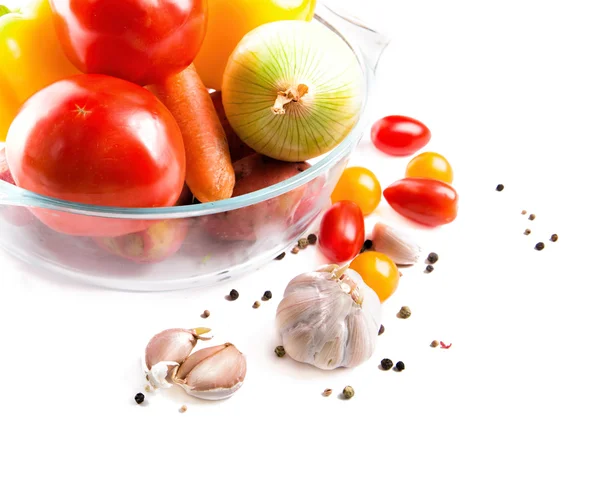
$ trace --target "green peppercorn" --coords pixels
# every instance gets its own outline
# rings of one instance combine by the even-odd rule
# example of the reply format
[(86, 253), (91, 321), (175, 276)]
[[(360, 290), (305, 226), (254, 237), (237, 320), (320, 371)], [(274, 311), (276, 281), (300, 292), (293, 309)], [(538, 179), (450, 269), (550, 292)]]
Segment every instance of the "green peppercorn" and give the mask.
[(402, 306), (400, 310), (397, 315), (398, 318), (406, 319), (410, 317), (412, 313), (411, 312), (410, 308), (407, 306)]
[(282, 357), (285, 356), (286, 352), (283, 346), (277, 346), (274, 351), (275, 351), (275, 353), (278, 357)]
[(262, 300), (267, 301), (271, 299), (272, 297), (272, 292), (268, 290), (266, 291), (265, 291), (263, 295)]
[(387, 359), (382, 359), (380, 364), (382, 369), (387, 371), (387, 370), (391, 369), (394, 365), (392, 361), (392, 360), (385, 358)]
[(314, 234), (309, 234), (307, 238), (309, 244), (312, 245), (316, 244), (317, 240), (317, 236)]
[(404, 370), (405, 368), (405, 366), (403, 362), (402, 361), (398, 361), (396, 364), (396, 370), (400, 372)]
[(538, 251), (544, 250), (545, 246), (543, 242), (539, 242), (535, 245), (535, 249)]
[(144, 394), (140, 393), (137, 393), (134, 398), (135, 402), (138, 404), (139, 404), (143, 403), (145, 398)]
[(236, 289), (232, 289), (229, 294), (230, 300), (234, 301), (238, 299), (239, 297), (239, 293)]
[(433, 252), (432, 252), (428, 255), (427, 260), (428, 262), (432, 264), (434, 264), (438, 261), (439, 257), (437, 253)]
[(350, 386), (346, 386), (343, 390), (343, 395), (345, 399), (349, 399), (353, 397), (355, 393), (353, 388)]
[(305, 249), (308, 245), (309, 243), (307, 238), (302, 238), (298, 240), (298, 247), (301, 249)]

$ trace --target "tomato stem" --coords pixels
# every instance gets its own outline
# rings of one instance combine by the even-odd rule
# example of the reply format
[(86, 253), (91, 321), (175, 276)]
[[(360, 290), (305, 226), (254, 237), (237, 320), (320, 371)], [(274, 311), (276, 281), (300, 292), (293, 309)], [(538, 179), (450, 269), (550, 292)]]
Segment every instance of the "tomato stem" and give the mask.
[(278, 95), (274, 105), (272, 108), (273, 113), (277, 115), (282, 115), (286, 113), (285, 108), (286, 105), (291, 102), (298, 102), (304, 95), (308, 93), (309, 89), (307, 85), (303, 84), (300, 84), (296, 87), (291, 87), (284, 91), (280, 91), (277, 93)]

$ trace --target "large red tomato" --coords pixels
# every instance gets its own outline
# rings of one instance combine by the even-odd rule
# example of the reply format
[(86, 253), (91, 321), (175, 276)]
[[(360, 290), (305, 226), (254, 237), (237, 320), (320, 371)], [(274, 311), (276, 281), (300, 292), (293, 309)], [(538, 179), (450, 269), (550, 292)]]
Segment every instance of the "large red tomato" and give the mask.
[(192, 63), (199, 51), (205, 36), (207, 16), (206, 0), (51, 0), (55, 26), (65, 53), (74, 65), (83, 72), (107, 74), (125, 79), (142, 85), (153, 84), (181, 71)]
[[(185, 174), (185, 153), (182, 135), (172, 115), (149, 91), (132, 83), (104, 75), (78, 75), (55, 83), (33, 95), (25, 104), (13, 122), (7, 135), (6, 152), (10, 170), (18, 186), (43, 195), (79, 203), (117, 207), (158, 207), (174, 205), (182, 190)], [(142, 221), (88, 217), (60, 212), (37, 209), (33, 212), (46, 224), (57, 231), (75, 235), (96, 236), (116, 236), (146, 229), (149, 223)]]
[(458, 201), (458, 196), (453, 187), (439, 180), (422, 178), (404, 178), (394, 183), (384, 190), (384, 197), (396, 212), (423, 225), (432, 226), (437, 226), (453, 222), (457, 215)]

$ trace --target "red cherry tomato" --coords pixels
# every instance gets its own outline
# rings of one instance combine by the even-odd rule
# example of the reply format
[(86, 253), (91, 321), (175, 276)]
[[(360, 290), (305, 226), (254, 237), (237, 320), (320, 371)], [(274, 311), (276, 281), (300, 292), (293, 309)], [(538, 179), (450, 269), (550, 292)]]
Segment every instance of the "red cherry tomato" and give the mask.
[[(181, 133), (172, 115), (149, 91), (132, 83), (105, 75), (78, 75), (55, 83), (33, 95), (24, 105), (9, 129), (6, 145), (6, 154), (10, 170), (18, 186), (43, 195), (79, 203), (118, 207), (157, 207), (174, 205), (182, 190), (185, 174), (185, 151)], [(149, 224), (143, 221), (97, 218), (37, 209), (32, 211), (46, 224), (55, 230), (69, 234), (91, 236), (115, 236), (145, 229)]]
[(331, 262), (335, 263), (344, 262), (351, 259), (358, 254), (364, 243), (365, 235), (364, 220), (362, 212), (360, 208), (356, 203), (349, 201), (341, 201), (332, 205), (324, 214), (321, 222), (319, 236), (319, 245), (322, 252)]
[(384, 197), (396, 212), (419, 223), (429, 226), (438, 226), (452, 222), (457, 216), (458, 195), (452, 186), (438, 180), (421, 178), (405, 178), (394, 183), (384, 190)]
[(397, 156), (408, 156), (413, 154), (424, 147), (429, 141), (431, 137), (430, 130), (421, 122), (415, 119), (404, 116), (395, 115), (385, 117), (377, 121), (373, 126), (371, 132), (371, 137), (374, 144), (377, 148), (388, 155)]
[(86, 73), (97, 73), (115, 76), (143, 85), (151, 84), (161, 81), (170, 75), (178, 73), (191, 64), (198, 53), (205, 36), (207, 16), (207, 0), (51, 0), (54, 21), (59, 39), (68, 57), (77, 68)]

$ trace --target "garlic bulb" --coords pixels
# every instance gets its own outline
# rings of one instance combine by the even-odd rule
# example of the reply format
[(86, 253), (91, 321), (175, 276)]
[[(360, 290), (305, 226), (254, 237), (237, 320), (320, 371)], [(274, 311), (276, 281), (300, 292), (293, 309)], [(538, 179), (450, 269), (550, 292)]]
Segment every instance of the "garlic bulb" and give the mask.
[(345, 267), (341, 268), (336, 265), (330, 265), (313, 272), (305, 273), (296, 277), (288, 284), (283, 299), (278, 306), (276, 321), (286, 352), (295, 360), (311, 364), (319, 368), (328, 370), (340, 367), (354, 367), (369, 359), (374, 351), (381, 318), (381, 303), (376, 293), (366, 285), (358, 273)]
[(398, 265), (412, 265), (418, 262), (422, 251), (420, 246), (409, 235), (404, 233), (397, 229), (379, 222), (374, 225), (371, 239), (375, 250), (388, 256)]
[(202, 349), (190, 355), (181, 365), (176, 372), (173, 381), (182, 387), (189, 394), (196, 397), (211, 400), (217, 400), (229, 397), (242, 386), (246, 373), (246, 358), (232, 343), (225, 344), (208, 348)]

